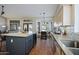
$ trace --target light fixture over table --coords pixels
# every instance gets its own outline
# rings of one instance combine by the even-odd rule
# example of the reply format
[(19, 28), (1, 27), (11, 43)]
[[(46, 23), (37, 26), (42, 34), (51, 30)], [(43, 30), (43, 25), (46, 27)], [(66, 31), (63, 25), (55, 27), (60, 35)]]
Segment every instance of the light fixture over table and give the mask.
[(2, 7), (1, 15), (3, 15), (5, 13), (4, 10), (4, 6), (2, 4), (1, 8)]

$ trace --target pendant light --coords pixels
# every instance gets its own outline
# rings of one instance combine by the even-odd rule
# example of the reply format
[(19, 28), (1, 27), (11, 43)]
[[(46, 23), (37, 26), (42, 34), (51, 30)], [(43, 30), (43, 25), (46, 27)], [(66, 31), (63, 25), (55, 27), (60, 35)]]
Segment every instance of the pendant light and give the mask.
[(2, 7), (1, 15), (3, 15), (5, 13), (4, 10), (4, 6), (2, 4), (1, 8)]

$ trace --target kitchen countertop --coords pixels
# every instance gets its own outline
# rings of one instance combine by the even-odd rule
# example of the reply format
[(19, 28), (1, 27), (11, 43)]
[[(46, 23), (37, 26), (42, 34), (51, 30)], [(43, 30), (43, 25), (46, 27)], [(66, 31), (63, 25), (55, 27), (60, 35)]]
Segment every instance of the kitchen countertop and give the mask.
[[(79, 41), (78, 39), (73, 39), (71, 35), (62, 35), (51, 33), (53, 35), (51, 37), (53, 38), (54, 37), (56, 41), (59, 45), (66, 55), (73, 55), (73, 53), (60, 41), (62, 40), (73, 40), (71, 41), (75, 40)], [(70, 36), (71, 36), (71, 37), (70, 38)]]
[(28, 33), (30, 32), (25, 33), (19, 32), (17, 33), (10, 33), (0, 34), (3, 36), (15, 36), (22, 37), (26, 37), (34, 33)]

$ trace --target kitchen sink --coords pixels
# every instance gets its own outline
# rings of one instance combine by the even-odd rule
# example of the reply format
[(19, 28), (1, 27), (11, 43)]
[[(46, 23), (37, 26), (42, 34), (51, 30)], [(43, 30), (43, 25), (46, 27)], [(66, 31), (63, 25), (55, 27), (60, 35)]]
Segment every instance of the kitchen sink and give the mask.
[(61, 40), (62, 44), (63, 43), (65, 47), (69, 49), (70, 52), (72, 52), (72, 54), (77, 55), (79, 55), (79, 41), (71, 40)]
[(70, 51), (75, 55), (79, 55), (79, 48), (69, 48)]
[(62, 43), (67, 47), (79, 48), (79, 42), (78, 41), (68, 40), (61, 40)]

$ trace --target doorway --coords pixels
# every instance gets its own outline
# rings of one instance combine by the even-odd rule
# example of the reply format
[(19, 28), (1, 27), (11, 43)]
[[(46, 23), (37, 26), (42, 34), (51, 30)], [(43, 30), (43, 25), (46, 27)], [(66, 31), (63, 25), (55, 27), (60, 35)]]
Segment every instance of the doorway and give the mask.
[(23, 26), (23, 30), (29, 32), (27, 31), (32, 31), (32, 23), (24, 23)]
[(40, 33), (40, 22), (38, 22), (38, 33)]

